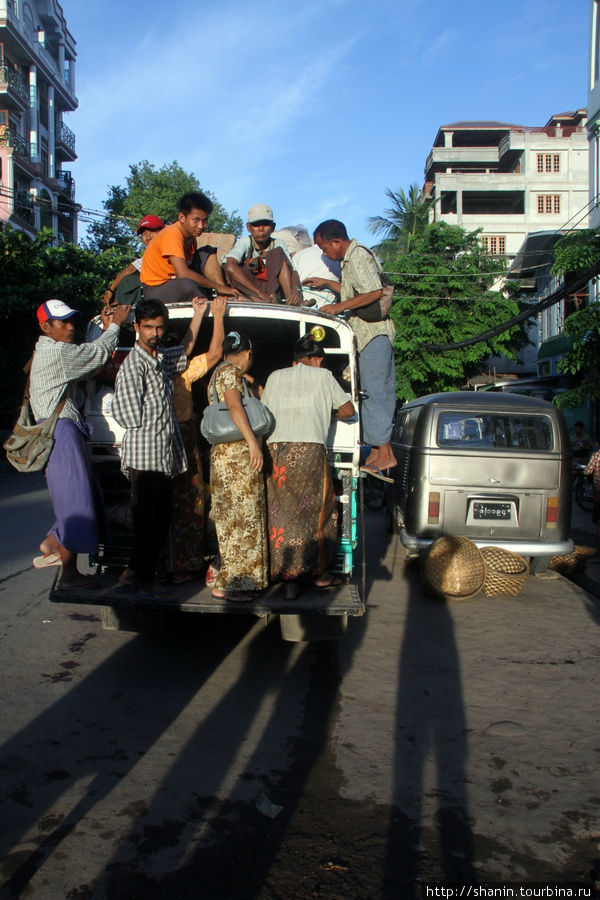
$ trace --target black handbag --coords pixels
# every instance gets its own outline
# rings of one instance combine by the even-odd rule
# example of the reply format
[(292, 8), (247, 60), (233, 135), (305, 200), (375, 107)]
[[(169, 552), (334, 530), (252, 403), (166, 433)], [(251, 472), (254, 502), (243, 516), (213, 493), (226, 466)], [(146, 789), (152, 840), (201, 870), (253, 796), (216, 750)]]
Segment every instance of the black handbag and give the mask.
[[(213, 398), (211, 403), (205, 408), (200, 429), (202, 434), (211, 445), (244, 440), (243, 436), (234, 423), (226, 403), (218, 401), (216, 389), (216, 369), (212, 384)], [(249, 394), (245, 380), (243, 383), (242, 404), (253, 432), (258, 437), (268, 435), (274, 428), (275, 421), (271, 411), (257, 399)]]

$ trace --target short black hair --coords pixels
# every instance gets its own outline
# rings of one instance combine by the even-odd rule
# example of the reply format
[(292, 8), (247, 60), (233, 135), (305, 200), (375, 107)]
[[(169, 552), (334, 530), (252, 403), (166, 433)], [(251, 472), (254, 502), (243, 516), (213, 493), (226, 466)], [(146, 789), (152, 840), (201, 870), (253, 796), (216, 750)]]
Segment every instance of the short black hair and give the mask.
[(334, 239), (349, 240), (348, 234), (345, 226), (340, 220), (331, 219), (326, 220), (316, 227), (313, 237), (316, 242), (318, 236), (325, 241), (329, 241)]
[(157, 299), (147, 299), (138, 303), (135, 308), (135, 320), (138, 325), (142, 320), (153, 319), (160, 317), (164, 318), (165, 326), (168, 321), (169, 315), (168, 310), (164, 303)]
[(294, 360), (297, 361), (304, 358), (324, 358), (325, 354), (322, 347), (311, 334), (306, 334), (296, 342), (294, 349)]
[(222, 351), (224, 357), (231, 354), (235, 355), (246, 350), (252, 350), (252, 344), (249, 338), (245, 334), (238, 331), (231, 331), (226, 335), (224, 340), (222, 343)]
[(208, 215), (212, 214), (214, 207), (213, 203), (203, 192), (188, 192), (181, 197), (178, 203), (178, 212), (187, 216), (195, 208), (200, 209)]

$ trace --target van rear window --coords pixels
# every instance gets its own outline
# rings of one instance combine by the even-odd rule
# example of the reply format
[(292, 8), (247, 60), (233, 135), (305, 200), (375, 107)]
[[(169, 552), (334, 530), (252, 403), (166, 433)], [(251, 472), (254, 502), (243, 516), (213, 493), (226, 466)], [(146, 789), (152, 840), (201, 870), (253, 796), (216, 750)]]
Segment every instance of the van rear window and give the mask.
[(457, 412), (446, 412), (440, 414), (438, 421), (437, 442), (439, 446), (459, 445), (469, 449), (483, 448), (500, 449), (510, 448), (527, 450), (548, 451), (553, 450), (553, 432), (550, 417), (542, 415), (522, 415), (507, 413), (484, 413), (476, 415)]

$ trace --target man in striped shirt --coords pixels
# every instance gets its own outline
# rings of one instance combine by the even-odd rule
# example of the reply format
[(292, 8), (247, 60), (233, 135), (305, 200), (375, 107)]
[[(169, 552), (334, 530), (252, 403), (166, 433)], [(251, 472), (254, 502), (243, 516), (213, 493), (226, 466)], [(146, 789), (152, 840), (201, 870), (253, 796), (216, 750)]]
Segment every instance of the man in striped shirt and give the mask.
[(186, 471), (187, 460), (174, 410), (172, 380), (185, 369), (188, 363), (186, 351), (191, 351), (199, 330), (201, 315), (195, 315), (181, 345), (162, 349), (160, 345), (168, 324), (168, 310), (160, 300), (146, 300), (137, 305), (135, 312), (137, 342), (118, 372), (111, 414), (125, 430), (121, 451), (121, 468), (130, 480), (134, 531), (134, 545), (129, 565), (120, 578), (122, 589), (135, 591), (138, 595), (151, 598), (160, 593), (153, 588), (159, 555), (167, 536), (171, 512), (171, 482), (174, 477)]
[(64, 400), (54, 432), (54, 444), (45, 472), (56, 521), (40, 545), (43, 555), (33, 560), (35, 567), (62, 566), (59, 591), (97, 587), (95, 580), (80, 573), (77, 568), (77, 553), (96, 552), (100, 540), (106, 537), (105, 513), (99, 484), (92, 466), (88, 443), (89, 430), (79, 411), (80, 382), (93, 376), (107, 361), (118, 342), (120, 325), (126, 320), (130, 306), (116, 306), (102, 311), (103, 332), (96, 340), (79, 345), (74, 342), (75, 329), (72, 318), (78, 313), (62, 301), (52, 298), (38, 307), (37, 318), (42, 333), (36, 345), (30, 375), (30, 398), (33, 414), (38, 422), (49, 418), (60, 403)]

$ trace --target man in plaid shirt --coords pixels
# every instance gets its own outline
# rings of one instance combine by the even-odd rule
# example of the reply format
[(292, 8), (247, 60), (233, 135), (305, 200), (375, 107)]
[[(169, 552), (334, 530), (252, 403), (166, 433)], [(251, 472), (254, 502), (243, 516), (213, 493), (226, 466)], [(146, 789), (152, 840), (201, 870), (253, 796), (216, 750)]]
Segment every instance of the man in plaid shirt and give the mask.
[(169, 528), (171, 509), (171, 480), (187, 469), (187, 460), (174, 410), (172, 380), (185, 369), (188, 363), (186, 349), (192, 349), (198, 329), (188, 331), (183, 340), (183, 346), (159, 349), (168, 321), (168, 310), (160, 300), (146, 300), (138, 304), (135, 311), (137, 342), (118, 372), (111, 414), (125, 430), (121, 451), (121, 465), (131, 484), (134, 537), (134, 545), (129, 565), (120, 578), (122, 589), (134, 591), (141, 596), (151, 598), (161, 593), (153, 590), (158, 558)]

